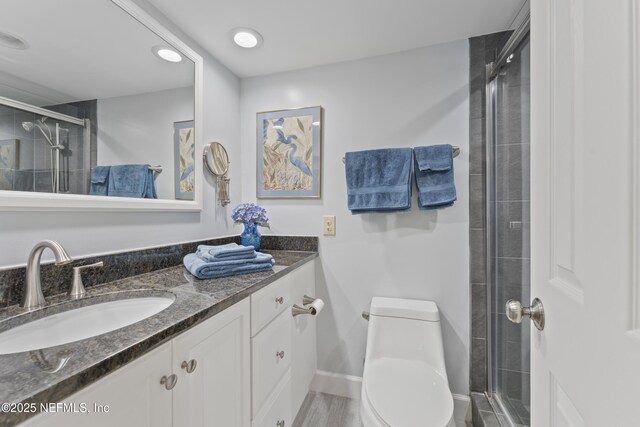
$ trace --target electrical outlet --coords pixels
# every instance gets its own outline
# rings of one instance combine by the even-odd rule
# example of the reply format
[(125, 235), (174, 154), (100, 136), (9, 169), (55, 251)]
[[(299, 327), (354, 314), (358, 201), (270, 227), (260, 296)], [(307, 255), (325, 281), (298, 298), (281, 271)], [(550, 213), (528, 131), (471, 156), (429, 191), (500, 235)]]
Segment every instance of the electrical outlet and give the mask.
[(323, 234), (326, 236), (335, 236), (336, 234), (336, 219), (335, 215), (327, 215), (323, 216)]

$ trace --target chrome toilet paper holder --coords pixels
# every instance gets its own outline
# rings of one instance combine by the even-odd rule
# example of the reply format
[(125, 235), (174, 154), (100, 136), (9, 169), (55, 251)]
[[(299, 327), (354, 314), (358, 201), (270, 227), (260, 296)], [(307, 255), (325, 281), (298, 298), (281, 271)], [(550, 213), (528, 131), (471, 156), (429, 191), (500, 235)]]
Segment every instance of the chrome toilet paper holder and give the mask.
[[(302, 307), (296, 304), (292, 305), (292, 316), (294, 317), (300, 315), (306, 314), (311, 315), (316, 315), (317, 311), (315, 307)], [(309, 305), (313, 303), (316, 299), (305, 294), (303, 297), (303, 305)]]

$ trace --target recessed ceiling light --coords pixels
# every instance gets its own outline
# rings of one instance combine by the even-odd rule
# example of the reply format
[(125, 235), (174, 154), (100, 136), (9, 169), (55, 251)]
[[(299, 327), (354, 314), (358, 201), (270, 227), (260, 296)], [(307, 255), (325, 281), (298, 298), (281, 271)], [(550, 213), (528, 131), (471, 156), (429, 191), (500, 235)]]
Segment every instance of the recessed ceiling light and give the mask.
[(0, 31), (0, 45), (11, 48), (23, 50), (28, 48), (29, 46), (27, 42), (21, 38), (12, 34), (5, 32)]
[(256, 31), (252, 29), (246, 28), (235, 28), (232, 32), (234, 42), (240, 47), (249, 49), (254, 48), (262, 44), (263, 40), (262, 36)]
[(157, 56), (162, 59), (169, 62), (177, 63), (182, 61), (182, 57), (179, 53), (172, 49), (166, 46), (156, 46), (152, 48), (152, 52)]

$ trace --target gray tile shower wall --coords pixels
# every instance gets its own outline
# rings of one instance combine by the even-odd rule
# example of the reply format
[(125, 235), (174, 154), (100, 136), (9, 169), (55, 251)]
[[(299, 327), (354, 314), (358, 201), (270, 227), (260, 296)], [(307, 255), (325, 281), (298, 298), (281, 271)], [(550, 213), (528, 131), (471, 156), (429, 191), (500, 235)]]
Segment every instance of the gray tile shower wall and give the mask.
[(469, 39), (470, 68), (469, 72), (470, 80), (469, 140), (470, 146), (470, 259), (471, 312), (470, 314), (471, 324), (470, 390), (474, 392), (485, 392), (487, 385), (487, 324), (486, 229), (486, 99), (485, 91), (486, 81), (486, 65), (495, 59), (499, 50), (509, 37), (510, 32), (502, 32)]
[[(198, 244), (218, 245), (234, 242), (239, 244), (239, 236), (233, 236), (172, 245), (160, 247), (79, 259), (77, 262), (64, 266), (56, 266), (52, 264), (43, 264), (41, 270), (42, 287), (45, 297), (61, 294), (67, 292), (70, 286), (73, 267), (80, 265), (103, 261), (105, 266), (100, 269), (89, 269), (83, 273), (83, 282), (87, 288), (101, 284), (182, 264), (183, 257), (188, 253), (194, 252)], [(0, 270), (0, 308), (20, 303), (23, 295), (24, 282), (26, 267)], [(263, 236), (261, 250), (281, 250), (314, 252), (318, 250), (318, 238), (309, 236), (271, 236)]]

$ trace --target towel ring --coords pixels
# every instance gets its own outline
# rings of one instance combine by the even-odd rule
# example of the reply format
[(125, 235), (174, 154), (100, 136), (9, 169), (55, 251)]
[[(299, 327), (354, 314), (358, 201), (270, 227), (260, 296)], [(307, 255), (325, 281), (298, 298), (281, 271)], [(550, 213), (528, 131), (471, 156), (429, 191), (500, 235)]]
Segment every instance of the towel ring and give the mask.
[[(458, 157), (461, 151), (460, 147), (456, 146), (452, 146), (452, 157)], [(344, 165), (345, 161), (345, 157), (342, 157), (342, 162)]]

